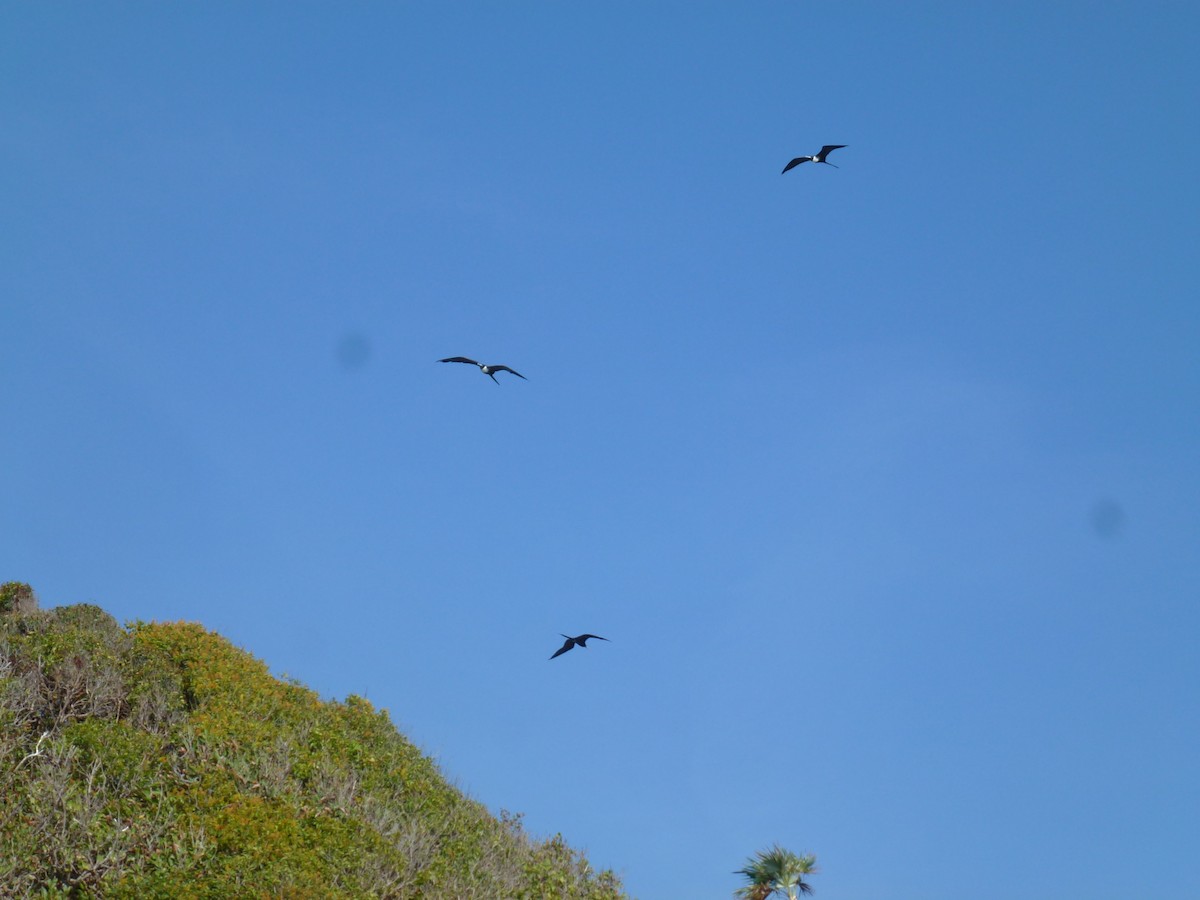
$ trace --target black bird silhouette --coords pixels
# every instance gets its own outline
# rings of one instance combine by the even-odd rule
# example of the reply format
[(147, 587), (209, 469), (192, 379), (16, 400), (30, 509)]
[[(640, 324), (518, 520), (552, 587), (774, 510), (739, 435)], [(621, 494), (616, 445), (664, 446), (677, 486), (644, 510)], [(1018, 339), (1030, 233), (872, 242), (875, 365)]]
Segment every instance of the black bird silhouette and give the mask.
[(833, 163), (828, 163), (826, 157), (831, 151), (842, 148), (849, 145), (824, 145), (817, 154), (810, 156), (801, 156), (792, 160), (786, 165), (781, 174), (783, 174), (802, 163), (806, 162), (823, 163), (836, 167)]
[(478, 366), (482, 372), (492, 378), (494, 382), (498, 383), (494, 373), (500, 371), (506, 371), (519, 377), (524, 380), (528, 380), (522, 375), (506, 365), (489, 365), (480, 363), (472, 359), (459, 356), (438, 360), (443, 363), (451, 362), (472, 364)]
[(570, 650), (576, 645), (581, 646), (586, 648), (586, 641), (590, 639), (596, 639), (608, 641), (608, 639), (592, 634), (584, 634), (576, 637), (572, 637), (559, 633), (567, 639), (563, 646), (552, 655), (549, 659), (553, 659), (562, 654)]

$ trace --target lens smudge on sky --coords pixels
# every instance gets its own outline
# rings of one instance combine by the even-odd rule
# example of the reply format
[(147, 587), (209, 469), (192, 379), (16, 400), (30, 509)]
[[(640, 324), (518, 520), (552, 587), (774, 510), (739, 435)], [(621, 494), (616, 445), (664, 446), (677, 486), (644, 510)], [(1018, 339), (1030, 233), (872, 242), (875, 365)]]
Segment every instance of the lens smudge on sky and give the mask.
[(366, 337), (358, 333), (350, 333), (343, 336), (338, 343), (336, 355), (339, 364), (344, 370), (349, 371), (361, 369), (369, 362), (371, 354), (371, 345)]
[(1099, 537), (1107, 539), (1118, 537), (1124, 528), (1126, 516), (1124, 510), (1120, 504), (1113, 500), (1105, 498), (1096, 502), (1090, 511), (1090, 519), (1093, 530)]

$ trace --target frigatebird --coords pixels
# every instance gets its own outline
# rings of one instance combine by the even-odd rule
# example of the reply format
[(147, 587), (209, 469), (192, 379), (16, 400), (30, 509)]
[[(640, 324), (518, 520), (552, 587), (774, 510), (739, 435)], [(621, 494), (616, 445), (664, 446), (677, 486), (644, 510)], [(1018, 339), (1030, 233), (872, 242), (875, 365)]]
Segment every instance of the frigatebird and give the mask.
[(567, 639), (563, 646), (552, 655), (549, 659), (553, 659), (562, 654), (570, 650), (576, 645), (581, 646), (586, 648), (586, 641), (590, 639), (596, 639), (608, 641), (608, 639), (592, 634), (584, 634), (576, 637), (572, 637), (559, 633)]
[(438, 360), (443, 363), (451, 362), (472, 364), (478, 366), (482, 372), (492, 378), (494, 382), (498, 383), (494, 373), (500, 371), (507, 371), (525, 380), (529, 380), (522, 375), (506, 365), (495, 365), (483, 364), (469, 358), (458, 356)]
[(781, 174), (783, 174), (802, 163), (807, 162), (822, 163), (836, 167), (833, 163), (828, 163), (826, 157), (831, 151), (842, 148), (849, 145), (824, 145), (817, 154), (810, 156), (801, 156), (791, 160), (783, 170)]

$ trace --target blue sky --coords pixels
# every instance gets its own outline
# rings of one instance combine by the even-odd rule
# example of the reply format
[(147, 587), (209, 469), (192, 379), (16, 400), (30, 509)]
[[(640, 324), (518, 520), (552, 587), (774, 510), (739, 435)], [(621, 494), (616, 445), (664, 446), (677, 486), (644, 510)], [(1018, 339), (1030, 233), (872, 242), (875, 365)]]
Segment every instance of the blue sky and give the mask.
[[(120, 619), (197, 620), (329, 697), (368, 695), (462, 787), (494, 809), (523, 810), (534, 833), (561, 832), (642, 898), (729, 897), (746, 856), (774, 842), (819, 856), (818, 894), (830, 900), (1198, 896), (1194, 851), (1200, 832), (1200, 612), (1200, 310), (1197, 295), (1200, 10), (1192, 3), (6, 4), (0, 7), (0, 417), (0, 578), (32, 582), (44, 606), (95, 601)], [(438, 363), (450, 354), (513, 365), (528, 382)], [(564, 631), (611, 638), (548, 663)], [(826, 143), (845, 143), (827, 166), (782, 167)]]

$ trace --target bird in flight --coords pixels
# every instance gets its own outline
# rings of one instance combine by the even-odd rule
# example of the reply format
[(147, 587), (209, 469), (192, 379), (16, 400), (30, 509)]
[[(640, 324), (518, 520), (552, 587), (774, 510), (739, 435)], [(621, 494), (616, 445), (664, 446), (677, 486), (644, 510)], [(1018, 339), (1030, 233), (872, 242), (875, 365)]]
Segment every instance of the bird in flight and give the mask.
[(826, 157), (831, 151), (845, 147), (846, 145), (824, 145), (817, 154), (810, 156), (800, 156), (790, 161), (783, 170), (781, 174), (785, 173), (791, 169), (805, 162), (823, 163), (836, 167), (833, 163), (828, 163)]
[(576, 637), (572, 637), (562, 634), (566, 641), (561, 648), (554, 653), (549, 659), (553, 659), (562, 654), (570, 650), (577, 645), (586, 648), (586, 642), (590, 639), (595, 639), (608, 641), (608, 639), (592, 634), (584, 634)]
[(506, 365), (487, 365), (465, 357), (457, 356), (439, 360), (439, 362), (445, 363), (450, 362), (471, 364), (477, 366), (486, 375), (492, 378), (494, 382), (498, 383), (494, 373), (500, 371), (506, 371), (519, 377), (524, 380), (528, 380), (522, 375)]

